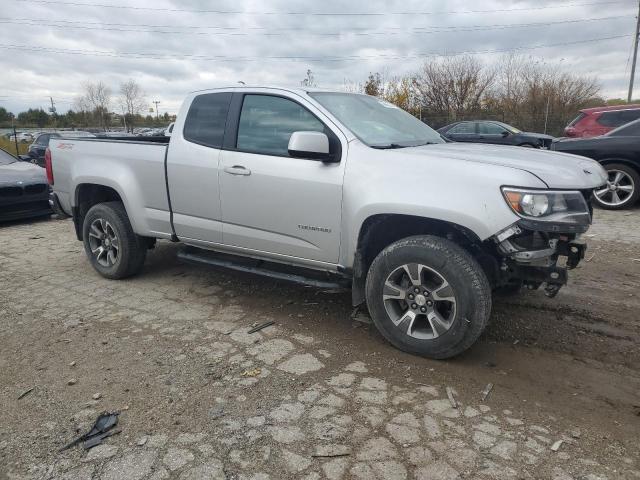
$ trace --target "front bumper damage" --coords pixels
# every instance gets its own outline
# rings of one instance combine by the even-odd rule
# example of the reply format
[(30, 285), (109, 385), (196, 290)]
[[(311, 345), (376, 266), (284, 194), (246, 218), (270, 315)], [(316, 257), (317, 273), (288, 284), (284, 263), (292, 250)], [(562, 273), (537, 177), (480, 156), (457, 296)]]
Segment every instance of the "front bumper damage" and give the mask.
[(549, 232), (528, 229), (529, 225), (524, 226), (519, 222), (493, 236), (499, 260), (496, 286), (520, 284), (530, 289), (537, 289), (544, 285), (545, 294), (549, 297), (554, 297), (563, 285), (567, 284), (568, 276), (568, 270), (574, 269), (585, 256), (586, 246), (579, 233)]

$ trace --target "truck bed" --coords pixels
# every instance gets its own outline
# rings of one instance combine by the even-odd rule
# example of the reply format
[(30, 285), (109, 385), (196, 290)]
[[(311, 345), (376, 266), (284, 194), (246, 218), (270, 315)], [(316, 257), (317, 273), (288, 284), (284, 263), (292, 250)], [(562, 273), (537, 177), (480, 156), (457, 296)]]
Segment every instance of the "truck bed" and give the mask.
[(165, 171), (165, 159), (170, 137), (156, 137), (68, 138), (51, 139), (50, 146), (55, 188), (61, 206), (66, 213), (71, 214), (72, 200), (82, 186), (98, 183), (114, 190), (124, 203), (135, 231), (141, 235), (169, 238), (171, 233)]

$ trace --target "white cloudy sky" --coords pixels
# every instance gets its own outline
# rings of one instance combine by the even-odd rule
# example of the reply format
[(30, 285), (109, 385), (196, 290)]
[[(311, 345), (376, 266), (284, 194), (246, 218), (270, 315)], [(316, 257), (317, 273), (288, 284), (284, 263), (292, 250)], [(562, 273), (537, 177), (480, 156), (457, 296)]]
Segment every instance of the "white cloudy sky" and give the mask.
[[(578, 0), (552, 1), (372, 0), (287, 1), (283, 0), (7, 0), (0, 3), (0, 105), (15, 112), (31, 107), (47, 107), (48, 97), (53, 96), (59, 110), (67, 111), (87, 81), (104, 80), (116, 93), (120, 83), (132, 77), (142, 85), (149, 101), (160, 100), (160, 112), (176, 113), (183, 95), (189, 91), (238, 83), (298, 85), (310, 68), (321, 87), (341, 87), (345, 81), (363, 81), (369, 73), (385, 69), (391, 76), (416, 70), (431, 54), (482, 52), (543, 45), (555, 46), (521, 51), (569, 70), (598, 77), (607, 97), (626, 97), (637, 1)], [(486, 61), (496, 60), (498, 53), (477, 54)]]

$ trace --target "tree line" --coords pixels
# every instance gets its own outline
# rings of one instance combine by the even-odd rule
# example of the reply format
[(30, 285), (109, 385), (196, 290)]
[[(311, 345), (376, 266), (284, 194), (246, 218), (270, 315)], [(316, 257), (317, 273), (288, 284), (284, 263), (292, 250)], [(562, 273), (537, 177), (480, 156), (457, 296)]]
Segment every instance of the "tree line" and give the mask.
[(101, 81), (93, 83), (89, 82), (83, 85), (83, 93), (74, 100), (73, 107), (65, 113), (59, 113), (55, 111), (31, 108), (15, 115), (0, 106), (0, 127), (8, 128), (12, 126), (21, 127), (54, 128), (98, 128), (104, 130), (115, 127), (126, 127), (128, 132), (139, 126), (150, 126), (157, 127), (164, 126), (175, 120), (175, 116), (167, 113), (160, 115), (150, 114), (150, 105), (142, 88), (134, 80), (130, 79), (120, 84), (118, 94), (114, 95), (110, 87)]
[[(559, 65), (550, 65), (539, 59), (514, 54), (503, 57), (497, 63), (486, 63), (473, 56), (455, 56), (426, 61), (417, 71), (401, 76), (390, 75), (388, 70), (371, 73), (364, 82), (344, 82), (343, 90), (368, 94), (382, 98), (399, 106), (435, 128), (460, 120), (479, 119), (499, 120), (524, 130), (542, 132), (560, 137), (565, 126), (577, 115), (579, 110), (587, 107), (625, 103), (622, 99), (604, 100), (601, 95), (601, 87), (596, 78), (563, 71)], [(35, 127), (80, 128), (97, 127), (103, 129), (126, 126), (129, 131), (138, 126), (164, 126), (176, 118), (165, 113), (157, 117), (149, 112), (150, 103), (141, 87), (133, 79), (120, 84), (118, 94), (114, 95), (110, 87), (101, 81), (84, 84), (82, 93), (66, 113), (48, 112), (42, 109), (30, 109), (15, 116), (0, 106), (0, 127)], [(304, 86), (317, 86), (317, 80), (312, 70), (307, 70), (305, 78), (299, 83)]]
[(391, 76), (384, 72), (371, 73), (364, 83), (344, 83), (347, 91), (359, 91), (382, 98), (401, 107), (436, 129), (455, 121), (483, 119), (498, 120), (528, 131), (545, 132), (560, 137), (564, 128), (578, 113), (580, 109), (608, 104), (623, 103), (618, 100), (605, 101), (601, 95), (601, 87), (595, 77), (583, 76), (561, 70), (560, 65), (550, 65), (531, 57), (507, 55), (494, 64), (488, 64), (472, 56), (441, 57), (437, 60), (425, 62), (419, 70), (404, 76)]

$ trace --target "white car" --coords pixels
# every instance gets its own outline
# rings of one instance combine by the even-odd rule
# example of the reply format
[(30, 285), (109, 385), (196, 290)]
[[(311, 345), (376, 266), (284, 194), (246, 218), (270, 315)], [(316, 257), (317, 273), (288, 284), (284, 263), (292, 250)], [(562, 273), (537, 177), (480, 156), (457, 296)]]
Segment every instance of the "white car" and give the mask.
[(13, 142), (16, 141), (16, 137), (17, 135), (17, 141), (20, 143), (25, 143), (32, 142), (34, 138), (34, 137), (31, 133), (27, 132), (17, 132), (16, 135), (11, 135), (8, 139)]

